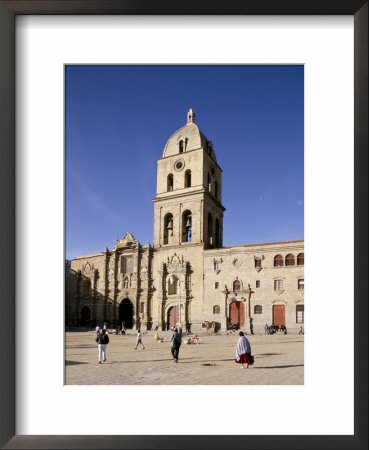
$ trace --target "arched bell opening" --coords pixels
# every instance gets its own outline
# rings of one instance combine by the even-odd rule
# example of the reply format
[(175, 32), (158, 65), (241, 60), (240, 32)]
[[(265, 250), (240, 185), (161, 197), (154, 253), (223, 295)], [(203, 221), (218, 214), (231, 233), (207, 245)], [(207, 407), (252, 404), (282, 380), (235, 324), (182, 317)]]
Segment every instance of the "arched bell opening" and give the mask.
[(182, 242), (191, 242), (192, 240), (192, 214), (190, 210), (187, 210), (183, 212), (182, 217)]
[(165, 215), (164, 220), (164, 227), (163, 234), (164, 232), (163, 241), (164, 244), (168, 244), (171, 242), (173, 235), (173, 215), (170, 213), (169, 213)]
[(186, 188), (191, 187), (191, 170), (187, 170), (185, 173), (185, 180), (184, 187)]
[(212, 215), (209, 211), (207, 220), (208, 236), (208, 244), (211, 248), (213, 245), (213, 220)]

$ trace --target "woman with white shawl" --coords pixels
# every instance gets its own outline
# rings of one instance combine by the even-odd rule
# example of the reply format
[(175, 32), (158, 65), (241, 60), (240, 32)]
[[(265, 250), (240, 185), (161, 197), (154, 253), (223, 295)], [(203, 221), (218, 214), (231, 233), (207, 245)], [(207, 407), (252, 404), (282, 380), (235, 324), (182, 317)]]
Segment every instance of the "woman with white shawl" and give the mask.
[(239, 335), (240, 337), (237, 344), (236, 351), (236, 357), (235, 361), (236, 363), (240, 363), (242, 364), (241, 369), (244, 369), (244, 364), (246, 364), (246, 368), (250, 367), (249, 366), (250, 360), (251, 348), (249, 340), (245, 337), (243, 332), (241, 331), (240, 330)]

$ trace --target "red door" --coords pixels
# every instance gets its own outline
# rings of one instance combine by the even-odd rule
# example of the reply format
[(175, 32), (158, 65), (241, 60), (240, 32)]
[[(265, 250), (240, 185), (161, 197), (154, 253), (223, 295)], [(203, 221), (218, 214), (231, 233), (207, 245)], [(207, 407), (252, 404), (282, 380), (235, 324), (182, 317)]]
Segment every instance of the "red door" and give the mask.
[(179, 308), (178, 306), (174, 306), (169, 309), (168, 316), (168, 320), (169, 328), (171, 327), (175, 327), (179, 321)]
[(279, 325), (277, 326), (285, 325), (285, 306), (283, 305), (274, 305), (273, 308), (273, 325)]
[(245, 326), (244, 325), (245, 317), (245, 307), (243, 302), (235, 301), (234, 301), (230, 304), (229, 315), (230, 321), (230, 325), (237, 325), (237, 324), (241, 327)]

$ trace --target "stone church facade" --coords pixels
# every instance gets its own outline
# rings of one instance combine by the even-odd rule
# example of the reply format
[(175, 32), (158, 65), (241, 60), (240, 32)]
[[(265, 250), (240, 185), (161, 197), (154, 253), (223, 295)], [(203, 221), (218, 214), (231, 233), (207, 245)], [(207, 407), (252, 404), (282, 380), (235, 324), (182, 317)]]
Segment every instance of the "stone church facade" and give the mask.
[(187, 123), (168, 139), (162, 157), (157, 162), (157, 187), (154, 202), (154, 244), (141, 245), (130, 232), (116, 243), (112, 251), (107, 248), (100, 253), (81, 256), (71, 261), (66, 278), (65, 320), (67, 326), (93, 326), (107, 321), (109, 327), (120, 327), (123, 322), (126, 328), (135, 328), (139, 324), (144, 329), (167, 329), (180, 323), (183, 328), (188, 327), (194, 332), (224, 330), (236, 326), (248, 332), (263, 332), (265, 324), (285, 325), (289, 330), (299, 329), (304, 323), (304, 240), (223, 247), (223, 216), (225, 209), (222, 204), (222, 171), (217, 162), (212, 142), (205, 137), (196, 124), (194, 111), (190, 109), (187, 115)]

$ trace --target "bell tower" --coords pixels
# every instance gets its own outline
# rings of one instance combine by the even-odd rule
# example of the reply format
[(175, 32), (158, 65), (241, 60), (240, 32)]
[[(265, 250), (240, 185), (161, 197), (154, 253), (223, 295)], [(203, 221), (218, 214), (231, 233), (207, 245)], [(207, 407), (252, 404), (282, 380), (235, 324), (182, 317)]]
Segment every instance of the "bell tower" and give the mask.
[(206, 248), (213, 248), (222, 247), (223, 237), (223, 214), (225, 210), (221, 203), (222, 170), (218, 164), (212, 144), (199, 129), (195, 122), (196, 115), (191, 107), (187, 114), (187, 123), (170, 137), (165, 146), (162, 157), (157, 161), (157, 183), (156, 196), (153, 200), (154, 204), (154, 248), (159, 248), (175, 246), (200, 245)]

